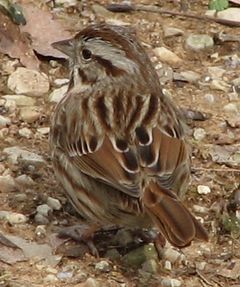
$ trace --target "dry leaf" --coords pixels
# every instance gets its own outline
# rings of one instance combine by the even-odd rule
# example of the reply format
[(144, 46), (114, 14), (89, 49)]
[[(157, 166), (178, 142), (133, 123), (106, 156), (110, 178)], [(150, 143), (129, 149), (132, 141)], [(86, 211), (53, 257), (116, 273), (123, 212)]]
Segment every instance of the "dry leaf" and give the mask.
[(9, 17), (0, 12), (0, 52), (8, 55), (13, 58), (17, 58), (20, 59), (21, 63), (28, 68), (33, 69), (39, 69), (39, 62), (33, 51), (31, 47), (28, 39), (26, 35), (21, 33), (18, 25), (14, 24)]
[(35, 51), (40, 54), (45, 56), (49, 56), (61, 58), (67, 58), (67, 56), (58, 51), (51, 46), (52, 43), (58, 41), (73, 37), (73, 35), (65, 29), (60, 21), (54, 18), (53, 14), (52, 14), (47, 10), (40, 9), (39, 7), (29, 4), (22, 4), (23, 13), (26, 19), (26, 25), (20, 27), (21, 31), (30, 34), (32, 42), (32, 46)]

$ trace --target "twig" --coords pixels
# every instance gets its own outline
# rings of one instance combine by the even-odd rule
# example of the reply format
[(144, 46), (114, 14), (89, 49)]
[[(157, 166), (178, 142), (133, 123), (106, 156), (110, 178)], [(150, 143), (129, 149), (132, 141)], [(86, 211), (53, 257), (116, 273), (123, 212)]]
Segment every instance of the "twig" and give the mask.
[(218, 168), (220, 169), (216, 168), (208, 168), (196, 167), (192, 167), (191, 170), (194, 171), (199, 171), (214, 172), (229, 172), (240, 173), (240, 169), (228, 168), (224, 169)]
[(142, 11), (155, 13), (172, 15), (177, 16), (196, 19), (206, 21), (214, 22), (220, 24), (229, 26), (234, 27), (240, 27), (240, 22), (229, 20), (223, 19), (219, 19), (214, 17), (203, 15), (199, 15), (191, 13), (183, 12), (172, 11), (159, 8), (159, 7), (152, 5), (143, 5), (139, 4), (135, 5), (125, 4), (111, 4), (106, 6), (107, 9), (112, 12), (125, 12)]
[(210, 286), (213, 286), (213, 282), (212, 284), (209, 280), (206, 280), (208, 279), (204, 277), (203, 274), (201, 274), (199, 270), (196, 269), (196, 272), (200, 279), (205, 283)]

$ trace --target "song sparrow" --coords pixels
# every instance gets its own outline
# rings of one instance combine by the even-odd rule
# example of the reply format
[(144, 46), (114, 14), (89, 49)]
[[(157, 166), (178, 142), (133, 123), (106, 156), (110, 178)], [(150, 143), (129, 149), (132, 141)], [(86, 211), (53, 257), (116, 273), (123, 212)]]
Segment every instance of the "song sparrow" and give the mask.
[(141, 45), (133, 34), (127, 28), (105, 24), (91, 25), (80, 32), (72, 39), (53, 43), (54, 47), (69, 56), (70, 62), (70, 81), (68, 91), (64, 97), (57, 105), (52, 120), (51, 128), (50, 145), (56, 176), (76, 209), (88, 222), (94, 223), (98, 226), (113, 224), (130, 227), (147, 228), (156, 225), (171, 244), (178, 247), (186, 247), (195, 238), (207, 241), (207, 235), (205, 230), (180, 200), (186, 190), (189, 179), (189, 156), (184, 137), (183, 124), (180, 114), (174, 104), (163, 93), (155, 70), (149, 58)]

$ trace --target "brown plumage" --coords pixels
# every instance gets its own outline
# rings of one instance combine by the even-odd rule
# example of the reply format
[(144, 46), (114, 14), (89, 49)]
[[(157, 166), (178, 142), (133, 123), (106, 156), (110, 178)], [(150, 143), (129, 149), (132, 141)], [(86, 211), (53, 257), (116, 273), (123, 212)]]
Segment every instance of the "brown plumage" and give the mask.
[(76, 209), (88, 222), (102, 226), (110, 224), (116, 224), (129, 227), (149, 228), (156, 225), (171, 244), (178, 247), (188, 246), (194, 238), (207, 240), (207, 234), (201, 225), (179, 199), (185, 194), (189, 179), (189, 156), (184, 137), (183, 125), (181, 117), (175, 105), (163, 94), (158, 77), (153, 66), (146, 53), (135, 37), (128, 29), (118, 26), (100, 24), (91, 26), (83, 30), (72, 39), (56, 43), (53, 46), (68, 55), (70, 63), (70, 82), (68, 92), (58, 104), (53, 115), (51, 131), (50, 144), (56, 176)]

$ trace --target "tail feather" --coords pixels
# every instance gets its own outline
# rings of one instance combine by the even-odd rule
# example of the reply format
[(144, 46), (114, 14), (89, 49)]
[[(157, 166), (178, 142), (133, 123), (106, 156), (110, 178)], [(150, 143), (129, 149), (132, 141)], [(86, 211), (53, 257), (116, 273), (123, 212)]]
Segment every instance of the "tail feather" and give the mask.
[(163, 234), (172, 245), (179, 247), (184, 247), (189, 245), (193, 239), (207, 240), (208, 238), (206, 231), (193, 215), (190, 212), (177, 197), (173, 192), (167, 190), (162, 188), (155, 182), (151, 181), (147, 186), (144, 191), (143, 201), (146, 209), (149, 214), (153, 219)]

